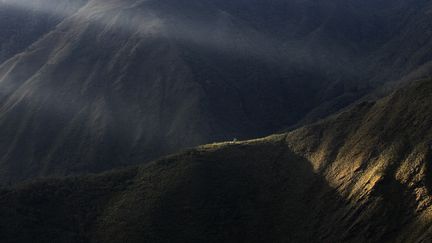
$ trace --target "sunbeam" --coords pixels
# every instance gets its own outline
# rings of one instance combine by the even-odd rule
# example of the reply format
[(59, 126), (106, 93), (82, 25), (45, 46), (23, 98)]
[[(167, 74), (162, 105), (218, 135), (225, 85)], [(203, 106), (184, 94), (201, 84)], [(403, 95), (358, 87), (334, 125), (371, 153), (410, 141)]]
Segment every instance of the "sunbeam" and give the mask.
[(4, 7), (12, 7), (22, 9), (29, 11), (36, 12), (42, 14), (48, 14), (56, 16), (68, 16), (72, 14), (84, 5), (88, 1), (86, 0), (63, 1), (51, 0), (0, 0), (0, 4)]
[(262, 34), (257, 30), (245, 24), (240, 20), (221, 10), (209, 12), (207, 16), (184, 16), (175, 13), (172, 9), (168, 10), (148, 0), (138, 0), (125, 2), (116, 0), (104, 1), (67, 1), (47, 0), (1, 0), (3, 5), (55, 16), (70, 17), (67, 21), (75, 21), (82, 25), (89, 24), (96, 24), (104, 31), (110, 31), (115, 30), (136, 33), (147, 34), (179, 40), (202, 46), (209, 49), (222, 52), (234, 56), (247, 58), (252, 57), (280, 67), (286, 67), (299, 66), (305, 69), (319, 69), (334, 73), (351, 73), (355, 65), (347, 63), (349, 59), (344, 46), (339, 47), (335, 45), (331, 48), (324, 46), (312, 47), (300, 39), (280, 40), (271, 36)]

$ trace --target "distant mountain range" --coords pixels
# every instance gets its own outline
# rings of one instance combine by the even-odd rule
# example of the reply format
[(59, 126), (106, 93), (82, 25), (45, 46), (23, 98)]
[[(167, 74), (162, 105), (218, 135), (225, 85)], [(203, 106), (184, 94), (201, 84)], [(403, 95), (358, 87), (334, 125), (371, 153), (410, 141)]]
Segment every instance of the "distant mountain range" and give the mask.
[(59, 0), (2, 0), (0, 4), (0, 158), (0, 182), (9, 183), (42, 176), (97, 172), (143, 162), (180, 149), (210, 142), (257, 137), (315, 121), (339, 110), (380, 88), (379, 95), (387, 93), (389, 81), (406, 80), (428, 76), (430, 68), (430, 1), (268, 1), (152, 0), (145, 1)]

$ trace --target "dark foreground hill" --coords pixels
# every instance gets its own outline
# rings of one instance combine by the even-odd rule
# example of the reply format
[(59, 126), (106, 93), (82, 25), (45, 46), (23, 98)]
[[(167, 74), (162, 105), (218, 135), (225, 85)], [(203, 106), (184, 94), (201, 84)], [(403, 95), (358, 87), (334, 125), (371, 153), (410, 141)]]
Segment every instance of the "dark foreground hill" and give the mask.
[(301, 128), (292, 132), (251, 141), (206, 145), (139, 167), (93, 176), (47, 180), (2, 190), (0, 194), (0, 234), (5, 242), (429, 242), (432, 238), (431, 160), (432, 120), (432, 81), (428, 80), (414, 83), (377, 102), (362, 104), (317, 124)]

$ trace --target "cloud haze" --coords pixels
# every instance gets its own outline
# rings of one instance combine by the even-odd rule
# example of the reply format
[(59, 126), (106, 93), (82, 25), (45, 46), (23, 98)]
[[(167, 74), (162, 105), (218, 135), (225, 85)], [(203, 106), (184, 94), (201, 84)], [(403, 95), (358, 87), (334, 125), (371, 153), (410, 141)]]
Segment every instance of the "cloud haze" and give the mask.
[(46, 14), (66, 17), (72, 15), (71, 20), (78, 21), (82, 24), (89, 23), (97, 24), (104, 29), (117, 29), (121, 31), (148, 33), (162, 37), (167, 37), (199, 45), (209, 49), (223, 52), (235, 56), (248, 58), (252, 57), (281, 66), (288, 66), (297, 65), (305, 68), (325, 69), (334, 72), (347, 72), (348, 65), (344, 67), (320, 60), (319, 57), (323, 57), (338, 60), (344, 60), (343, 46), (338, 50), (332, 49), (332, 57), (328, 57), (329, 52), (324, 45), (311, 51), (309, 46), (301, 40), (279, 40), (268, 35), (264, 35), (227, 13), (222, 11), (212, 11), (207, 19), (203, 19), (163, 12), (164, 10), (146, 6), (146, 0), (132, 1), (126, 4), (122, 1), (115, 0), (105, 1), (90, 1), (82, 8), (83, 1), (33, 0), (2, 0), (2, 4)]

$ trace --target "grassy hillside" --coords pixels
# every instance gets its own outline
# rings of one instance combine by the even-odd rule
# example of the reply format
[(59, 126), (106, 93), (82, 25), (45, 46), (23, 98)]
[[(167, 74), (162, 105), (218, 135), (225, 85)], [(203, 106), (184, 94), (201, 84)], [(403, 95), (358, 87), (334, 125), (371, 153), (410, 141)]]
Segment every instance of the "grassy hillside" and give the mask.
[(147, 165), (93, 176), (46, 180), (2, 190), (0, 194), (0, 234), (6, 242), (195, 242), (428, 242), (432, 236), (431, 178), (430, 174), (432, 129), (432, 80), (425, 80), (410, 85), (375, 103), (366, 103), (314, 125), (304, 127), (287, 134), (276, 135), (258, 140), (207, 145), (165, 158)]
[(431, 209), (431, 182), (430, 166), (432, 162), (432, 111), (430, 107), (432, 100), (432, 80), (424, 80), (409, 85), (389, 96), (374, 103), (364, 103), (351, 110), (338, 115), (318, 124), (297, 130), (288, 135), (289, 146), (295, 153), (303, 155), (312, 165), (315, 172), (323, 176), (329, 185), (333, 188), (337, 188), (338, 193), (349, 202), (349, 213), (343, 217), (353, 223), (349, 225), (353, 239), (361, 239), (372, 234), (378, 240), (413, 242), (430, 239)]

